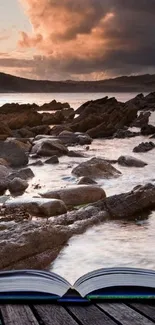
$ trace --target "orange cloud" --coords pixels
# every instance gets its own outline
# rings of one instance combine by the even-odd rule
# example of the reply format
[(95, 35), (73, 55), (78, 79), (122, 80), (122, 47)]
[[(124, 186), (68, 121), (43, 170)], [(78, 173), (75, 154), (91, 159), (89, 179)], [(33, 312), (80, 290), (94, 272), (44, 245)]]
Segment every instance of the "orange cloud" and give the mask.
[(19, 46), (25, 53), (29, 51), (36, 54), (35, 63), (39, 60), (39, 64), (34, 64), (31, 75), (43, 78), (56, 79), (72, 78), (79, 79), (89, 78), (97, 79), (101, 76), (106, 76), (135, 73), (143, 71), (149, 71), (155, 67), (155, 49), (154, 34), (155, 22), (154, 18), (155, 12), (155, 0), (150, 0), (137, 1), (133, 0), (127, 1), (124, 5), (124, 0), (20, 0), (32, 26), (32, 33), (28, 34), (23, 30), (20, 35)]

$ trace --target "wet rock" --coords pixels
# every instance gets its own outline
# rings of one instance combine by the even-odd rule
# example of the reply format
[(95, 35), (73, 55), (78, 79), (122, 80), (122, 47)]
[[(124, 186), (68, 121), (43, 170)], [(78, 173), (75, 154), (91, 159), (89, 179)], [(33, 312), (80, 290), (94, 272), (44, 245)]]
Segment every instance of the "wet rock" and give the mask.
[(6, 178), (4, 179), (0, 179), (0, 196), (4, 195), (6, 191), (8, 188), (8, 182)]
[(93, 185), (80, 185), (78, 186), (73, 186), (58, 190), (49, 191), (49, 192), (41, 194), (42, 197), (47, 198), (53, 198), (62, 200), (67, 206), (76, 206), (85, 204), (95, 202), (104, 198), (106, 195), (103, 189), (97, 186)]
[(82, 163), (75, 168), (73, 169), (72, 173), (78, 177), (87, 176), (93, 178), (100, 178), (98, 177), (104, 178), (108, 178), (117, 177), (121, 175), (121, 172), (116, 169), (109, 163), (103, 159), (99, 158), (92, 158), (92, 159)]
[(155, 148), (155, 144), (152, 142), (147, 142), (145, 143), (143, 142), (137, 146), (133, 149), (133, 152), (138, 153), (142, 152), (146, 152), (150, 151)]
[(119, 129), (123, 129), (125, 125), (126, 126), (130, 126), (136, 118), (138, 109), (135, 105), (128, 103), (122, 103), (118, 102), (115, 98), (110, 98), (106, 97), (97, 100), (88, 102), (83, 105), (75, 112), (81, 114), (76, 118), (75, 118), (70, 126), (73, 131), (87, 132), (92, 138), (107, 137), (112, 137), (115, 132)]
[(6, 167), (9, 167), (9, 163), (5, 160), (6, 159), (0, 158), (0, 165), (2, 165)]
[(29, 164), (29, 166), (43, 166), (44, 164), (41, 160), (37, 160), (36, 162)]
[(108, 197), (104, 200), (100, 201), (100, 202), (95, 204), (95, 207), (98, 207), (99, 210), (103, 210), (107, 211), (110, 216), (114, 218), (118, 218), (125, 219), (132, 218), (140, 213), (144, 213), (144, 211), (149, 211), (155, 207), (155, 186), (151, 184), (148, 184), (144, 186), (139, 186), (135, 187), (131, 192), (125, 193)]
[(98, 183), (92, 179), (88, 177), (81, 177), (78, 182), (78, 185), (85, 184), (85, 185), (92, 184), (93, 185), (94, 183), (94, 185)]
[(30, 168), (24, 168), (26, 169), (22, 169), (18, 171), (14, 172), (9, 175), (9, 180), (13, 180), (15, 178), (20, 178), (24, 180), (27, 180), (33, 178), (35, 176), (33, 172)]
[(68, 156), (71, 157), (75, 157), (84, 158), (85, 157), (82, 153), (77, 151), (72, 151), (72, 150), (68, 152)]
[(118, 163), (119, 164), (123, 166), (132, 167), (143, 167), (147, 165), (148, 164), (140, 160), (130, 156), (121, 156), (120, 158), (119, 156)]
[(11, 194), (14, 195), (22, 195), (28, 187), (29, 186), (28, 183), (24, 180), (20, 178), (15, 178), (8, 183), (8, 188)]
[(141, 112), (139, 116), (137, 118), (133, 123), (132, 126), (134, 127), (141, 128), (147, 125), (148, 125), (149, 121), (149, 117), (151, 116), (151, 112), (147, 111), (149, 112)]
[(147, 125), (141, 128), (141, 134), (145, 136), (151, 135), (155, 133), (155, 126), (149, 125)]
[(130, 138), (135, 137), (140, 135), (140, 132), (131, 132), (130, 130), (120, 129), (112, 136), (115, 138), (121, 138), (119, 139)]
[(76, 144), (83, 145), (90, 144), (92, 143), (92, 139), (88, 134), (80, 133), (75, 133), (67, 131), (64, 131), (59, 134), (58, 139), (60, 139), (64, 144), (69, 145)]
[(58, 164), (59, 162), (59, 160), (57, 156), (55, 155), (53, 156), (49, 159), (45, 161), (45, 164)]
[(18, 198), (20, 199), (9, 200), (5, 203), (6, 211), (10, 209), (22, 208), (23, 209), (33, 215), (43, 217), (49, 217), (53, 216), (60, 215), (67, 212), (67, 209), (63, 201), (54, 199), (34, 198)]
[(60, 156), (64, 155), (68, 153), (68, 149), (65, 147), (61, 141), (56, 139), (57, 140), (49, 139), (42, 139), (37, 141), (36, 141), (32, 149), (32, 154), (36, 154), (40, 156), (51, 156), (56, 155)]

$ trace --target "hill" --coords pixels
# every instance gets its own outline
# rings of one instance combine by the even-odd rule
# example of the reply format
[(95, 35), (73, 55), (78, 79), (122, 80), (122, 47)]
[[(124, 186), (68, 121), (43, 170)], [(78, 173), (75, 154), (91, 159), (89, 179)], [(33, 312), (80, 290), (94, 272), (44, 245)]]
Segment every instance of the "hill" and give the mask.
[(97, 81), (74, 81), (70, 80), (66, 81), (59, 81), (33, 80), (14, 76), (3, 73), (0, 73), (0, 92), (33, 92), (31, 93), (38, 92), (48, 92), (46, 93), (53, 92), (148, 92), (155, 91), (155, 75), (151, 75), (147, 74), (148, 75), (130, 76), (124, 76), (112, 79), (103, 80)]

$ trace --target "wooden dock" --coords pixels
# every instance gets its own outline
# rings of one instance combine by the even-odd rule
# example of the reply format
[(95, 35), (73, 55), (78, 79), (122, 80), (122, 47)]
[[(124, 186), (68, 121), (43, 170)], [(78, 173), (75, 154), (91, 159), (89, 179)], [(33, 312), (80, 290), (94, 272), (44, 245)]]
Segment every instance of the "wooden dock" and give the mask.
[(155, 324), (155, 304), (149, 305), (137, 303), (128, 304), (122, 303), (100, 303), (83, 306), (75, 305), (59, 305), (51, 304), (29, 305), (0, 305), (0, 325), (151, 325)]

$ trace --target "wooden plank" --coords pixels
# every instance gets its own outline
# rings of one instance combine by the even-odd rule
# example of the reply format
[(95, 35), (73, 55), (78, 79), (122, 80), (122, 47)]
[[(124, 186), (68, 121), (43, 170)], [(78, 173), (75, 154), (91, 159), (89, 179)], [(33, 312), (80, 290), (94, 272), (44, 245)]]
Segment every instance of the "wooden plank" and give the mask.
[[(40, 318), (43, 322), (44, 325), (76, 325), (78, 324), (69, 314), (62, 306), (53, 304), (49, 305), (48, 304), (46, 305), (34, 305), (32, 309), (34, 312), (38, 320)], [(37, 316), (38, 314), (39, 318)]]
[(37, 325), (39, 324), (32, 312), (29, 306), (23, 305), (0, 305), (0, 308), (3, 320), (5, 325)]
[(87, 325), (116, 325), (116, 323), (109, 317), (103, 312), (93, 305), (87, 306), (83, 306), (85, 307), (80, 306), (68, 305), (67, 308), (72, 315), (81, 322), (80, 323), (80, 324)]
[(130, 306), (137, 310), (137, 311), (141, 313), (145, 316), (150, 318), (151, 320), (155, 321), (155, 306), (152, 306), (144, 304), (133, 303), (131, 304), (130, 305)]
[(130, 324), (139, 325), (152, 325), (155, 323), (153, 322), (142, 315), (140, 314), (136, 311), (122, 303), (107, 303), (104, 304), (102, 303), (96, 305), (98, 306), (109, 315), (110, 315), (118, 322), (123, 325), (132, 325)]

